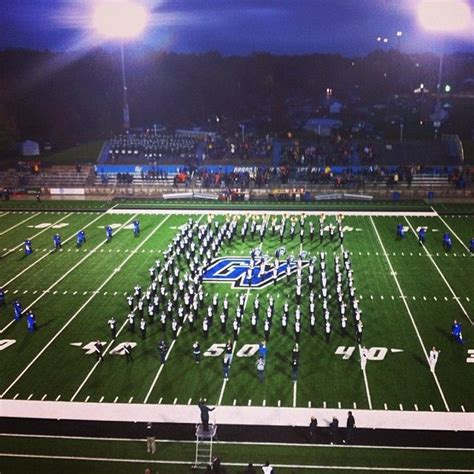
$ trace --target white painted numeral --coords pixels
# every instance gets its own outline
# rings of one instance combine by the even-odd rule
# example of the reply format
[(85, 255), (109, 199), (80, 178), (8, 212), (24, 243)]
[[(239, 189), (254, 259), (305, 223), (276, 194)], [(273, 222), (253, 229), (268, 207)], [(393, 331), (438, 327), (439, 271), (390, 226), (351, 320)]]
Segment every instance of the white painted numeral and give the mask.
[[(83, 346), (82, 349), (87, 352), (84, 353), (88, 354), (92, 354), (96, 352), (95, 347), (97, 341), (93, 341)], [(101, 344), (104, 345), (106, 344), (106, 341), (101, 341)]]
[(383, 361), (387, 353), (387, 348), (381, 347), (373, 347), (368, 349), (368, 353), (367, 356), (368, 360), (377, 361)]
[(354, 352), (355, 348), (354, 346), (348, 346), (347, 348), (344, 346), (340, 346), (336, 349), (335, 354), (340, 355), (342, 355), (344, 360), (346, 360), (350, 358)]
[(17, 341), (13, 339), (2, 339), (4, 340), (0, 340), (0, 351), (1, 351), (7, 348), (12, 345)]
[(130, 346), (133, 348), (138, 344), (134, 342), (123, 342), (119, 344), (114, 348), (110, 350), (110, 354), (113, 355), (125, 355), (125, 346), (129, 345)]
[(468, 349), (468, 357), (466, 358), (466, 362), (469, 363), (474, 363), (474, 349)]
[(63, 223), (59, 223), (52, 226), (53, 229), (60, 229), (68, 226), (70, 224), (66, 223), (62, 222)]
[(419, 226), (416, 228), (416, 232), (419, 233), (420, 230), (423, 229), (426, 231), (428, 230), (428, 226)]
[(211, 345), (211, 346), (208, 350), (204, 352), (204, 356), (209, 357), (218, 357), (222, 355), (225, 349), (226, 345), (225, 343), (215, 343)]
[(257, 344), (246, 344), (240, 348), (236, 355), (238, 357), (251, 357), (255, 355), (259, 349), (259, 345)]

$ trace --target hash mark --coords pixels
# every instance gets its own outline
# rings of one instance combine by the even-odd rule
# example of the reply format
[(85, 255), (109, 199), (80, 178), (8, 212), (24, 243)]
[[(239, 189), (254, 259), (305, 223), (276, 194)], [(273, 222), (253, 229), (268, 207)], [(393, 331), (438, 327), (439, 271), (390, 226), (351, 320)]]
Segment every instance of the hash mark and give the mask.
[(308, 401), (308, 408), (311, 408), (311, 401)]
[(433, 405), (430, 404), (429, 407), (430, 405), (430, 410), (433, 411), (434, 411), (434, 409)]
[(16, 393), (14, 397), (13, 396), (13, 400), (16, 400), (18, 398), (19, 394), (20, 393)]
[(385, 402), (384, 405), (384, 410), (388, 410), (387, 404)]
[(233, 401), (233, 406), (237, 406), (236, 405), (237, 400), (235, 398)]
[(248, 402), (248, 406), (251, 406), (252, 402), (253, 401), (249, 399)]
[(416, 404), (414, 404), (415, 411), (418, 411), (418, 405)]
[(186, 404), (191, 405), (192, 399), (193, 398), (189, 398), (188, 401), (188, 403)]
[(55, 400), (55, 401), (59, 401), (59, 400), (61, 397), (61, 395), (58, 395)]
[(176, 405), (177, 404), (177, 400), (179, 399), (175, 398), (174, 397), (173, 405)]
[(281, 407), (281, 400), (278, 400), (277, 406), (280, 407)]
[(402, 412), (404, 410), (403, 407), (403, 406), (400, 402), (399, 407), (399, 408)]
[(130, 398), (128, 402), (130, 404), (133, 400), (134, 397), (133, 396), (131, 397)]
[(265, 407), (266, 405), (266, 400), (264, 399), (262, 403), (262, 406)]
[(341, 403), (342, 402), (338, 401), (338, 408), (341, 409)]
[(356, 409), (357, 409), (357, 405), (356, 402), (353, 402), (353, 408)]
[(163, 399), (163, 397), (160, 397), (159, 402), (158, 400), (158, 404), (161, 404)]
[(31, 393), (27, 399), (27, 400), (31, 400), (32, 396), (33, 398), (33, 393)]
[(117, 396), (116, 396), (113, 403), (116, 403), (118, 401), (119, 397)]
[(47, 395), (48, 394), (44, 394), (42, 398), (41, 397), (41, 401), (44, 401), (46, 399)]
[(89, 395), (85, 398), (84, 402), (87, 403), (89, 401), (90, 397)]
[(103, 396), (99, 399), (99, 403), (102, 403), (104, 399), (104, 396)]
[(461, 405), (461, 409), (464, 413), (465, 411), (465, 409), (463, 405)]
[(326, 408), (326, 401), (324, 401), (323, 404), (323, 408)]

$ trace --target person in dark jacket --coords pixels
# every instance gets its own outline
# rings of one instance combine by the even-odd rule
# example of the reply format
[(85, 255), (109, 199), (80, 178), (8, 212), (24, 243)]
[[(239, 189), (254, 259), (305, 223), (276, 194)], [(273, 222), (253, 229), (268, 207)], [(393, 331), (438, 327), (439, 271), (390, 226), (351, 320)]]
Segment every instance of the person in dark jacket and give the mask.
[(203, 429), (206, 431), (210, 430), (209, 429), (209, 412), (215, 410), (215, 406), (214, 408), (210, 408), (207, 406), (206, 399), (202, 400), (200, 400), (198, 404), (201, 414), (201, 421), (203, 425)]

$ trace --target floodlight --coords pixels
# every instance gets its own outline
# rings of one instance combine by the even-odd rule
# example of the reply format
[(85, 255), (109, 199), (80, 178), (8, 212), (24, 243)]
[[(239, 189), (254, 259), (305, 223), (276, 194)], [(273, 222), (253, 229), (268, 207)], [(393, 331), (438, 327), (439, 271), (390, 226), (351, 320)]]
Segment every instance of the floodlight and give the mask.
[(429, 31), (448, 32), (453, 32), (466, 29), (470, 25), (471, 15), (471, 10), (469, 5), (463, 0), (422, 0), (418, 6), (418, 19), (423, 28)]
[(126, 0), (103, 0), (96, 8), (93, 15), (93, 24), (98, 33), (105, 38), (130, 39), (134, 38), (140, 35), (145, 28), (147, 23), (147, 11), (142, 5)]
[(397, 31), (396, 34), (396, 35), (399, 39), (402, 35), (404, 33), (401, 31)]

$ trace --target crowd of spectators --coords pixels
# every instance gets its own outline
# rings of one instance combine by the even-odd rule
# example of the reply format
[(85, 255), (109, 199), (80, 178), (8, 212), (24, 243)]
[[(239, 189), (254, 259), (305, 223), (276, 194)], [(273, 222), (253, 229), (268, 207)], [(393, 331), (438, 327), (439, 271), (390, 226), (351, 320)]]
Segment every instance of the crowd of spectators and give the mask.
[(243, 136), (237, 132), (235, 135), (224, 136), (218, 135), (207, 137), (204, 144), (204, 160), (219, 160), (223, 159), (228, 160), (236, 159), (237, 160), (242, 159), (243, 160), (259, 158), (267, 158), (271, 157), (273, 146), (273, 139), (269, 136), (261, 137), (250, 134)]
[(356, 143), (351, 137), (344, 138), (339, 135), (328, 139), (322, 139), (318, 137), (313, 140), (302, 141), (298, 140), (293, 140), (283, 145), (282, 150), (282, 162), (292, 166), (331, 166), (336, 165), (348, 166), (356, 164), (368, 165), (375, 163), (376, 157), (375, 145), (369, 144)]

